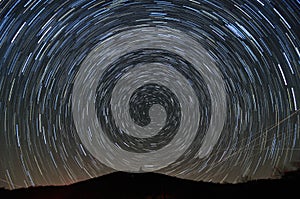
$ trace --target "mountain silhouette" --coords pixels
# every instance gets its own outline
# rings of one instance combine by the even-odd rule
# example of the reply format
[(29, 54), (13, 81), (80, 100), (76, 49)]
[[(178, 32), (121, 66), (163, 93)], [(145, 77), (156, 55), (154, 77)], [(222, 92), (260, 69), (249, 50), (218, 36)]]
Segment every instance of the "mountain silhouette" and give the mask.
[(132, 173), (118, 172), (69, 185), (63, 186), (47, 186), (23, 188), (12, 190), (0, 189), (0, 198), (28, 198), (35, 199), (39, 198), (46, 199), (78, 199), (102, 198), (135, 199), (169, 199), (186, 198), (221, 197), (252, 198), (264, 196), (269, 198), (272, 197), (278, 197), (291, 198), (293, 194), (298, 195), (300, 188), (300, 170), (288, 172), (283, 175), (281, 179), (254, 180), (243, 183), (233, 184), (225, 183), (221, 184), (205, 182), (198, 182), (176, 178), (160, 174), (150, 173)]

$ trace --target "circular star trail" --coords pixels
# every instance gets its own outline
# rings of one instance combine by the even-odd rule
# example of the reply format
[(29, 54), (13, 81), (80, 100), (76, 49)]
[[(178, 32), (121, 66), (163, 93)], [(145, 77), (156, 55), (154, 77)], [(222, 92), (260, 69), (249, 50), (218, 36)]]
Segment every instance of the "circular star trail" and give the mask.
[(0, 2), (0, 177), (0, 186), (12, 189), (31, 186), (68, 184), (117, 171), (138, 172), (155, 172), (197, 181), (228, 182), (240, 182), (251, 179), (276, 178), (279, 170), (293, 170), (300, 161), (300, 5), (299, 1), (244, 1), (240, 0), (158, 1), (63, 1), (13, 0)]

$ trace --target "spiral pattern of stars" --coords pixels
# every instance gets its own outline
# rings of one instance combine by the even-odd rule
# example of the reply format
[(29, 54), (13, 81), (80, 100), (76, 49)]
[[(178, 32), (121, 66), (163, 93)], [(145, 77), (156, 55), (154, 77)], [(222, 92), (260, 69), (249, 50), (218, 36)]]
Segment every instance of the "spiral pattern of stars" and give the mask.
[(300, 162), (300, 1), (229, 0), (169, 1), (158, 0), (137, 2), (124, 0), (104, 1), (17, 0), (7, 1), (0, 1), (0, 186), (12, 189), (29, 186), (67, 184), (117, 171), (138, 172), (156, 172), (197, 181), (228, 182), (240, 182), (245, 179), (276, 178), (276, 168), (293, 170), (296, 162)]

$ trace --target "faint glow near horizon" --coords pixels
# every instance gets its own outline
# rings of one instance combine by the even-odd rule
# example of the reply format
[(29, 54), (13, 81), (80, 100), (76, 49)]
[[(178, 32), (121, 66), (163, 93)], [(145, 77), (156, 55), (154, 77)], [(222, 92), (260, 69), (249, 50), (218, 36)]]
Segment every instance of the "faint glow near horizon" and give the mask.
[(0, 1), (0, 186), (10, 189), (43, 185), (63, 185), (107, 174), (119, 170), (133, 172), (151, 171), (198, 181), (227, 182), (240, 182), (246, 179), (276, 178), (278, 169), (286, 171), (296, 169), (300, 160), (300, 70), (300, 5), (298, 1), (232, 1), (228, 0), (192, 1), (81, 1), (39, 1), (35, 0), (21, 1)]

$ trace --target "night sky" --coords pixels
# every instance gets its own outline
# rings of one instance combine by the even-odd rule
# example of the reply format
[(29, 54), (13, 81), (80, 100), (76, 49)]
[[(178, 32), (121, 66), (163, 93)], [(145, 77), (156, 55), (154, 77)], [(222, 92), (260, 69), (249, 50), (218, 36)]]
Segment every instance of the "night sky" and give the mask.
[(281, 172), (298, 169), (300, 160), (300, 0), (264, 0), (248, 1), (244, 0), (136, 1), (117, 0), (113, 1), (55, 0), (0, 0), (0, 186), (9, 189), (45, 185), (65, 185), (119, 171), (134, 172), (155, 172), (197, 181), (223, 182), (236, 183), (251, 179), (279, 178)]

